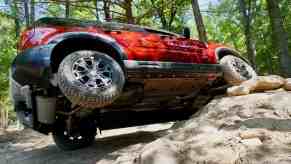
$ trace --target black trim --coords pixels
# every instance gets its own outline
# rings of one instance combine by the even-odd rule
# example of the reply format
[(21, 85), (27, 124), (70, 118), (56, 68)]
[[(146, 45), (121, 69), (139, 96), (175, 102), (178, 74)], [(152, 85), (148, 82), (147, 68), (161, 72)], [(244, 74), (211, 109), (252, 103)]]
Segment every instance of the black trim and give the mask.
[[(223, 59), (221, 58), (223, 57), (227, 54), (230, 54), (239, 58), (250, 64), (251, 63), (247, 60), (249, 59), (247, 59), (241, 55), (240, 54), (239, 52), (233, 49), (226, 47), (219, 47), (215, 49), (215, 54), (217, 58), (217, 60)], [(221, 55), (222, 54), (224, 55)]]
[(115, 50), (117, 51), (119, 60), (121, 61), (123, 60), (127, 60), (127, 56), (123, 49), (114, 39), (102, 34), (94, 33), (94, 34), (86, 32), (69, 32), (65, 33), (51, 41), (48, 43), (59, 44), (62, 42), (67, 40), (68, 39), (91, 39), (96, 41), (97, 42), (101, 42), (105, 43), (105, 44), (110, 46)]
[(203, 76), (207, 76), (211, 74), (218, 76), (222, 76), (222, 70), (221, 65), (217, 64), (194, 64), (186, 63), (166, 62), (144, 61), (125, 60), (124, 63), (127, 73), (128, 78), (142, 78), (146, 79), (151, 78), (195, 78)]

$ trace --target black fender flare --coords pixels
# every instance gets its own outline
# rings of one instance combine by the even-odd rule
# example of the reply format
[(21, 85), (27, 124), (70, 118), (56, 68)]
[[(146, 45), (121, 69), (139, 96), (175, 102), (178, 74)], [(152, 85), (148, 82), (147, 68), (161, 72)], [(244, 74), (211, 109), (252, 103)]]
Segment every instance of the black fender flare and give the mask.
[(127, 56), (122, 46), (116, 42), (117, 41), (109, 36), (103, 34), (86, 32), (67, 32), (60, 35), (49, 41), (49, 44), (56, 44), (57, 46), (66, 41), (69, 39), (90, 39), (96, 41), (96, 45), (98, 41), (98, 43), (103, 43), (109, 46), (116, 52), (118, 61), (121, 64), (123, 64), (122, 60), (127, 60)]
[(229, 53), (235, 56), (240, 58), (245, 61), (245, 62), (250, 63), (245, 57), (241, 56), (239, 52), (237, 50), (227, 47), (219, 47), (215, 49), (215, 55), (218, 62), (219, 62), (219, 61), (224, 55), (221, 56), (220, 54), (223, 53)]

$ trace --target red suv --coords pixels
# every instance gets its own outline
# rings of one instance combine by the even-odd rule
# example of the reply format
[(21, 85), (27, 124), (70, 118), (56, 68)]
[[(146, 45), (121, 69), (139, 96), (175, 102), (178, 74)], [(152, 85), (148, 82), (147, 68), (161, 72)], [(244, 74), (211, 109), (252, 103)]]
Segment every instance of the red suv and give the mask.
[[(115, 23), (101, 23), (93, 21), (83, 21), (70, 19), (52, 18), (43, 18), (34, 23), (33, 27), (27, 29), (22, 33), (19, 45), (19, 53), (14, 60), (11, 68), (10, 83), (13, 103), (18, 117), (24, 125), (46, 134), (52, 132), (56, 143), (61, 149), (70, 150), (79, 148), (89, 145), (94, 140), (97, 128), (102, 129), (110, 129), (150, 123), (157, 121), (167, 121), (166, 117), (171, 115), (172, 120), (177, 119), (178, 115), (167, 113), (174, 111), (181, 113), (188, 111), (175, 109), (179, 106), (193, 101), (193, 93), (222, 79), (226, 82), (234, 85), (251, 78), (257, 77), (255, 71), (248, 65), (246, 60), (240, 57), (238, 52), (230, 48), (218, 44), (206, 43), (196, 40), (190, 39), (190, 32), (186, 29), (184, 35), (134, 25)], [(142, 113), (146, 111), (159, 111), (151, 114)]]

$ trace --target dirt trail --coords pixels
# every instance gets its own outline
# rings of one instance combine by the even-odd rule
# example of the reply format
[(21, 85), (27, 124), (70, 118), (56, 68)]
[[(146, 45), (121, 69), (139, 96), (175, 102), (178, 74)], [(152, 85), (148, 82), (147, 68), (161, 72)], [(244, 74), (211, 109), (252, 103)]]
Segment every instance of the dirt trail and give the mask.
[(152, 125), (128, 128), (105, 131), (103, 131), (101, 136), (97, 137), (96, 142), (91, 146), (87, 148), (69, 152), (62, 151), (57, 148), (54, 143), (51, 136), (46, 136), (27, 129), (22, 131), (10, 131), (4, 134), (0, 134), (0, 164), (55, 164), (59, 163), (70, 164), (101, 164), (111, 163), (116, 160), (119, 156), (123, 156), (131, 152), (134, 154), (139, 152), (143, 145), (152, 141), (159, 137), (172, 126), (172, 123), (167, 123), (165, 124), (156, 124)]

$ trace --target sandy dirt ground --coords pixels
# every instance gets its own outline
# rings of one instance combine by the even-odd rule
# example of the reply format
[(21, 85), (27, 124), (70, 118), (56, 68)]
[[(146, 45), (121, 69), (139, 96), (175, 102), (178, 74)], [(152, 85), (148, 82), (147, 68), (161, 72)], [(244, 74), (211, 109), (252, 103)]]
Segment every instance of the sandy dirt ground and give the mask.
[(72, 164), (106, 164), (113, 163), (119, 156), (129, 156), (134, 157), (134, 154), (138, 154), (146, 143), (153, 141), (164, 134), (174, 123), (166, 123), (164, 124), (158, 124), (143, 126), (128, 128), (105, 131), (102, 132), (102, 135), (98, 135), (94, 144), (87, 148), (79, 150), (67, 152), (58, 149), (54, 143), (51, 136), (46, 136), (28, 129), (20, 131), (12, 130), (11, 129), (4, 133), (0, 133), (0, 164)]

